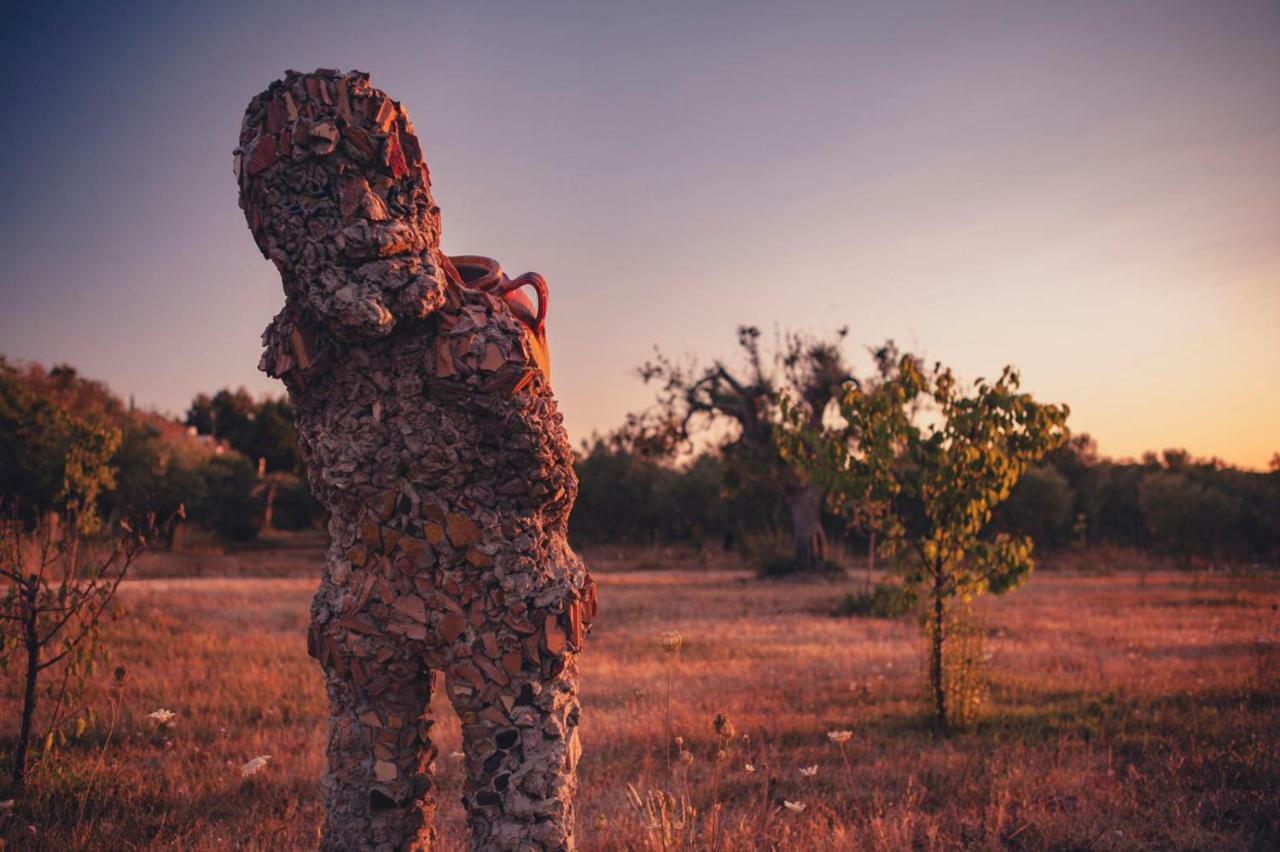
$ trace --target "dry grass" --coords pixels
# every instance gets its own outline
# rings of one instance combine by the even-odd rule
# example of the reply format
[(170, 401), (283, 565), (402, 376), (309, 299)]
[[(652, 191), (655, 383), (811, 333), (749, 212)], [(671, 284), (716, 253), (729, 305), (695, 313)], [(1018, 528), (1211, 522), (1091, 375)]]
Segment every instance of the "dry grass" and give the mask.
[[(930, 732), (922, 702), (921, 641), (914, 621), (838, 620), (826, 614), (844, 588), (828, 582), (760, 583), (738, 571), (600, 572), (601, 613), (583, 660), (584, 746), (578, 807), (581, 846), (588, 849), (643, 848), (654, 840), (626, 787), (686, 794), (693, 810), (678, 838), (709, 848), (717, 712), (727, 713), (737, 731), (718, 779), (719, 847), (728, 849), (977, 848), (1276, 848), (1280, 843), (1277, 689), (1280, 682), (1280, 596), (1274, 575), (1201, 577), (1188, 574), (1089, 576), (1040, 573), (1023, 590), (985, 605), (992, 678), (991, 701), (974, 730), (943, 739)], [(318, 670), (305, 655), (303, 631), (313, 578), (150, 579), (129, 584), (120, 596), (129, 613), (110, 627), (115, 660), (130, 669), (112, 733), (109, 675), (89, 698), (102, 717), (76, 745), (36, 769), (29, 794), (0, 819), (7, 843), (23, 848), (287, 849), (314, 846), (319, 816), (316, 781), (322, 762), (325, 708)], [(458, 727), (441, 702), (441, 808), (446, 849), (460, 846)], [(677, 629), (685, 639), (674, 668), (672, 727), (694, 759), (690, 767), (665, 778), (665, 664), (658, 636)], [(254, 559), (275, 560), (290, 570), (311, 562), (312, 553), (240, 553), (241, 574), (267, 573)], [(16, 722), (11, 680), (0, 708), (6, 755)], [(259, 753), (273, 755), (266, 769), (246, 781), (238, 767)], [(145, 715), (162, 706), (179, 714), (172, 728), (160, 728)], [(847, 765), (826, 732), (851, 728)], [(142, 566), (145, 577), (167, 573), (163, 558)], [(799, 812), (781, 806), (784, 800), (805, 804)], [(816, 764), (811, 779), (797, 770)]]

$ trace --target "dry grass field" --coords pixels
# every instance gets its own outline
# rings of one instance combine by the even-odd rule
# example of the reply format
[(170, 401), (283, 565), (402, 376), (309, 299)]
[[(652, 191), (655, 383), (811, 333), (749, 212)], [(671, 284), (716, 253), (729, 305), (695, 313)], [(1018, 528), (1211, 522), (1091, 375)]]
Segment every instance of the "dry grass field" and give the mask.
[[(992, 692), (974, 729), (944, 738), (929, 730), (922, 701), (921, 639), (914, 620), (834, 618), (828, 613), (846, 586), (828, 581), (761, 582), (734, 570), (599, 570), (601, 611), (583, 660), (583, 754), (578, 812), (580, 845), (589, 850), (660, 848), (663, 841), (631, 799), (665, 787), (689, 803), (685, 814), (672, 813), (671, 846), (737, 849), (1057, 848), (1062, 849), (1259, 849), (1280, 847), (1280, 615), (1277, 576), (1167, 573), (1096, 575), (1039, 572), (1022, 590), (983, 605)], [(0, 832), (12, 849), (292, 849), (313, 847), (320, 818), (316, 779), (321, 767), (326, 710), (318, 669), (305, 654), (304, 632), (315, 554), (261, 551), (192, 566), (152, 556), (118, 598), (127, 613), (109, 627), (114, 658), (131, 676), (115, 693), (104, 670), (88, 698), (101, 717), (82, 739), (34, 771), (28, 796), (0, 815)], [(444, 848), (460, 848), (458, 726), (442, 700), (440, 791)], [(682, 736), (692, 763), (675, 756), (669, 781), (664, 747), (669, 677), (671, 734)], [(725, 712), (738, 732), (718, 765), (712, 718)], [(16, 721), (13, 692), (4, 694), (0, 732), (11, 741)], [(659, 635), (674, 629), (685, 638), (679, 655), (663, 654)], [(272, 758), (257, 776), (241, 778), (241, 764), (264, 753)], [(178, 714), (166, 728), (146, 716), (160, 707)], [(826, 733), (852, 730), (845, 755)], [(195, 571), (241, 575), (146, 579)]]

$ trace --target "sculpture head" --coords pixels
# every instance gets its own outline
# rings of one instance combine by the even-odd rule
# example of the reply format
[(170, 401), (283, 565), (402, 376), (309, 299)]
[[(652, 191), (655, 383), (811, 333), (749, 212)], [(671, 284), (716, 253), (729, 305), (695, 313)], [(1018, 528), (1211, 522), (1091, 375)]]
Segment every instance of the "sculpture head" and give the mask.
[(342, 73), (322, 69), (308, 75), (290, 71), (249, 103), (234, 158), (240, 205), (261, 252), (280, 269), (287, 298), (309, 309), (337, 338), (356, 340), (386, 336), (401, 322), (424, 318), (445, 301), (447, 259), (439, 253), (440, 213), (430, 193), (430, 178), (417, 137), (405, 111), (381, 91), (370, 86), (367, 73)]

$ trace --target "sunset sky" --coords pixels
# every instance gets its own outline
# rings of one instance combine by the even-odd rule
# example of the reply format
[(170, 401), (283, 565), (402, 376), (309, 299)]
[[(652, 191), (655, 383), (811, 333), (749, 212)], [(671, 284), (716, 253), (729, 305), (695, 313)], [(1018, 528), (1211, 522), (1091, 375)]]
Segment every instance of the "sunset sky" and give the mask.
[(143, 405), (180, 413), (194, 392), (244, 384), (256, 393), (282, 390), (256, 371), (261, 330), (283, 302), (276, 271), (258, 254), (238, 208), (230, 161), (245, 103), (286, 69), (359, 68), (407, 107), (424, 141), (449, 252), (492, 254), (511, 272), (538, 270), (551, 282), (550, 327), (557, 391), (574, 441), (612, 427), (652, 397), (633, 372), (657, 345), (670, 355), (731, 356), (738, 324), (824, 333), (848, 324), (852, 352), (889, 337), (974, 379), (1014, 362), (1037, 397), (1071, 404), (1073, 429), (1095, 435), (1104, 454), (1121, 457), (1173, 446), (1262, 469), (1280, 444), (1280, 3), (597, 3), (370, 3), (348, 2), (6, 4), (1, 29), (6, 96), (0, 248), (0, 352), (12, 358), (69, 363)]

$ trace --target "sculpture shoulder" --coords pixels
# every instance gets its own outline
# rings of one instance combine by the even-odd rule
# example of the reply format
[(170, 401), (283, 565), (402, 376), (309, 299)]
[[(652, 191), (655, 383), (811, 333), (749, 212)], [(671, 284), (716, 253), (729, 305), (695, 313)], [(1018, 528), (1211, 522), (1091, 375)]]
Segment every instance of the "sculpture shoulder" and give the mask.
[(332, 364), (340, 353), (342, 346), (323, 330), (322, 326), (293, 304), (289, 304), (277, 314), (262, 333), (263, 350), (259, 363), (259, 370), (274, 378), (283, 380), (290, 389), (305, 384), (308, 377)]

